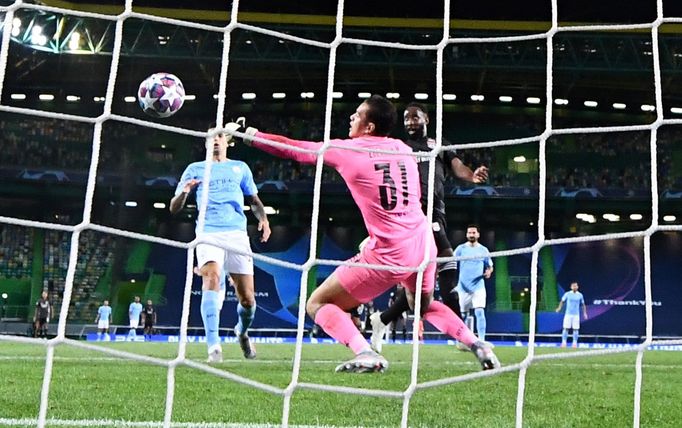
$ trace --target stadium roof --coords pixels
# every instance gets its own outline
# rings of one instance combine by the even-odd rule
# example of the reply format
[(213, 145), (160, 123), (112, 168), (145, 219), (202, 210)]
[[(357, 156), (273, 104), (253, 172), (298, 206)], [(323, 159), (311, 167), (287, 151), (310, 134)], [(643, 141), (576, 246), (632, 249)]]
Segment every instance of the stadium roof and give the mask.
[[(593, 96), (606, 95), (602, 106), (621, 101), (633, 106), (654, 104), (651, 30), (643, 29), (625, 32), (561, 32), (554, 35), (554, 97), (576, 100), (578, 105)], [(62, 51), (42, 49), (30, 43), (29, 13), (39, 13), (21, 8), (23, 43), (12, 44), (5, 89), (25, 93), (56, 90), (85, 97), (101, 96), (108, 75), (114, 28), (110, 21), (68, 18), (62, 26), (58, 17), (43, 26), (49, 39), (60, 24), (62, 33), (79, 31), (92, 49), (79, 55), (53, 55)], [(159, 70), (178, 71), (186, 86), (205, 100), (218, 92), (223, 35), (130, 18), (125, 23), (123, 48), (117, 89), (129, 96), (145, 76)], [(519, 100), (544, 96), (546, 81), (546, 41), (542, 40), (504, 43), (455, 43), (444, 51), (444, 84), (447, 90), (461, 94), (460, 100), (482, 93), (496, 97), (510, 95)], [(329, 50), (290, 42), (241, 28), (232, 32), (228, 79), (245, 92), (255, 91), (300, 93), (308, 91), (325, 92)], [(342, 92), (435, 92), (435, 50), (403, 50), (362, 46), (347, 41), (338, 48), (335, 87)], [(443, 2), (424, 2), (430, 6), (420, 8), (416, 2), (345, 0), (344, 37), (414, 44), (435, 44), (442, 35)], [(550, 28), (551, 0), (527, 0), (516, 2), (452, 0), (451, 4), (451, 37), (542, 34)], [(316, 0), (287, 1), (269, 0), (241, 0), (239, 21), (296, 36), (329, 43), (333, 40), (337, 2)], [(656, 19), (656, 0), (629, 2), (610, 0), (558, 0), (559, 23), (650, 23)], [(176, 0), (133, 0), (134, 11), (189, 21), (201, 21), (225, 25), (229, 20), (231, 2), (220, 0), (196, 0), (191, 2)], [(682, 32), (680, 23), (660, 26), (660, 56), (664, 97), (669, 97), (676, 107), (682, 100)], [(122, 13), (124, 0), (43, 0), (45, 5), (111, 14)], [(682, 2), (667, 1), (663, 7), (665, 16), (682, 16)], [(60, 40), (65, 53), (71, 53), (64, 35)], [(51, 19), (44, 13), (38, 20)], [(230, 90), (233, 96), (243, 92)]]
[[(557, 0), (558, 18), (560, 22), (641, 23), (655, 21), (657, 4), (655, 0), (622, 1), (618, 0)], [(471, 1), (467, 0), (451, 0), (450, 5), (452, 19), (503, 21), (549, 21), (551, 17), (551, 0), (525, 0), (521, 2), (490, 0)], [(413, 1), (400, 0), (396, 1), (379, 0), (370, 2), (362, 0), (344, 1), (344, 15), (350, 17), (380, 17), (406, 19), (443, 18), (444, 2), (426, 1), (427, 7)], [(227, 12), (231, 9), (232, 2), (220, 0), (195, 0), (191, 2), (184, 0), (134, 0), (134, 8), (152, 8), (162, 15), (169, 16), (211, 20), (216, 19), (216, 13)], [(282, 14), (313, 16), (336, 16), (337, 1), (313, 0), (283, 1), (279, 0), (246, 0), (239, 3), (239, 10), (243, 13)], [(122, 8), (123, 0), (43, 0), (42, 3), (53, 6), (76, 8), (101, 11)], [(665, 16), (682, 16), (682, 4), (677, 1), (663, 1), (663, 12)]]

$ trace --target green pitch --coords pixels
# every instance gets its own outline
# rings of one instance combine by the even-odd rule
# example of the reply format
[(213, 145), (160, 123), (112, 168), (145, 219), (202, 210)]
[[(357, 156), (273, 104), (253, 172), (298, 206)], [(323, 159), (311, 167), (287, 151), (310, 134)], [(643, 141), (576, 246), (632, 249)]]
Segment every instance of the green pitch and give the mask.
[[(524, 427), (632, 427), (635, 377), (635, 352), (546, 361), (534, 364), (527, 372), (524, 413)], [(60, 345), (56, 349), (47, 418), (82, 421), (80, 425), (97, 426), (96, 420), (163, 421), (167, 376), (167, 368), (112, 357), (107, 354)], [(491, 377), (417, 391), (410, 405), (410, 427), (514, 427), (518, 377), (518, 371)], [(213, 422), (233, 425), (280, 424), (282, 415), (282, 397), (181, 365), (177, 368), (173, 422)], [(400, 424), (402, 400), (306, 390), (295, 391), (292, 399), (290, 425), (394, 427)], [(335, 366), (352, 355), (341, 345), (304, 345), (300, 381), (341, 386), (401, 391), (409, 385), (411, 346), (387, 345), (384, 353), (390, 363), (390, 369), (384, 374), (335, 374)], [(46, 347), (0, 342), (0, 420), (35, 419), (38, 413)], [(682, 352), (650, 351), (644, 356), (641, 423), (645, 427), (678, 427), (682, 418)], [(225, 362), (215, 367), (279, 388), (285, 388), (290, 382), (294, 345), (257, 345), (258, 359), (250, 361), (244, 360), (237, 345), (224, 345)], [(446, 346), (422, 346), (419, 373), (419, 383), (478, 371), (479, 367), (472, 354)], [(177, 344), (116, 343), (107, 347), (167, 359), (174, 358)], [(503, 364), (517, 363), (525, 357), (525, 348), (497, 348), (496, 352)], [(187, 357), (200, 363), (205, 360), (205, 344), (189, 344)], [(559, 352), (539, 348), (538, 353)]]

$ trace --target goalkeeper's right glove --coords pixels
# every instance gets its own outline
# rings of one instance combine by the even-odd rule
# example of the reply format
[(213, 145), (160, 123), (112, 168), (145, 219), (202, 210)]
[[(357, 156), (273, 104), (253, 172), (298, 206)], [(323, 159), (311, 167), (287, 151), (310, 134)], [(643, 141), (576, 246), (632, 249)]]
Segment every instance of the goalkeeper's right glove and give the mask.
[(240, 117), (233, 122), (225, 124), (224, 128), (229, 135), (228, 142), (237, 136), (232, 135), (234, 131), (246, 134), (242, 139), (243, 142), (248, 145), (251, 145), (252, 141), (252, 137), (258, 132), (258, 129), (251, 127), (245, 127), (245, 117)]

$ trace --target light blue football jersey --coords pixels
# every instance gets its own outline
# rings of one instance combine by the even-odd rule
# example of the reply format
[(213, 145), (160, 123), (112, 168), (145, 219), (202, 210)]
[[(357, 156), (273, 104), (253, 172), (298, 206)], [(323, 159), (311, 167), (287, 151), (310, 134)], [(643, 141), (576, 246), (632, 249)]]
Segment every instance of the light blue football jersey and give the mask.
[(580, 315), (580, 308), (581, 304), (584, 304), (584, 299), (582, 293), (578, 292), (568, 291), (562, 297), (561, 301), (566, 303), (566, 308), (565, 315)]
[(141, 303), (132, 302), (129, 307), (129, 317), (132, 319), (139, 319), (141, 313), (143, 309), (143, 307)]
[[(233, 230), (246, 230), (246, 217), (243, 210), (244, 202), (244, 196), (251, 196), (257, 194), (257, 190), (251, 170), (246, 163), (236, 160), (228, 160), (224, 162), (212, 162), (208, 201), (206, 209), (204, 232), (217, 232)], [(206, 161), (191, 163), (184, 171), (176, 189), (176, 196), (181, 193), (187, 181), (194, 179), (203, 181)], [(206, 187), (202, 181), (196, 188), (197, 205), (200, 206), (203, 192)]]
[(488, 249), (484, 246), (480, 244), (472, 246), (468, 243), (462, 243), (455, 250), (454, 255), (458, 257), (480, 257), (476, 259), (457, 260), (459, 273), (458, 289), (465, 292), (470, 293), (485, 287), (484, 278), (483, 274), (486, 268), (494, 266), (491, 258), (490, 258)]
[(111, 316), (112, 308), (109, 306), (107, 306), (101, 305), (98, 310), (99, 320), (109, 321)]

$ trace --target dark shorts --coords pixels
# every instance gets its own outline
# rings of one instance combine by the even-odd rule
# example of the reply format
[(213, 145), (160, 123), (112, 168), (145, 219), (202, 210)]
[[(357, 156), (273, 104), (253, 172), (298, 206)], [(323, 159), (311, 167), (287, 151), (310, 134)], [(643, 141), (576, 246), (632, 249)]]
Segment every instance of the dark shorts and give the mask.
[(433, 218), (431, 225), (438, 253), (440, 254), (443, 250), (448, 249), (452, 249), (452, 246), (447, 236), (447, 232), (446, 223), (445, 213), (438, 211), (434, 210), (432, 218)]
[(37, 318), (36, 323), (37, 325), (41, 327), (46, 325), (47, 323), (47, 318)]

